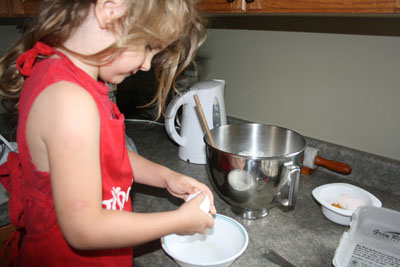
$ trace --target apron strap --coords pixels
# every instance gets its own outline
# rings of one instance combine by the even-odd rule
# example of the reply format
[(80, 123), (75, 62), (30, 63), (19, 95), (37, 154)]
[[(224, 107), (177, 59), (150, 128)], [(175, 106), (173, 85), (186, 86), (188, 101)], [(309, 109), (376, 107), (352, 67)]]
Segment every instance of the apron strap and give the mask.
[(24, 210), (24, 201), (26, 193), (24, 191), (23, 184), (25, 179), (23, 174), (21, 162), (18, 154), (14, 152), (10, 152), (8, 155), (7, 162), (0, 166), (0, 181), (9, 193), (9, 218), (11, 223), (17, 228), (24, 228), (23, 214)]
[(32, 68), (35, 62), (38, 55), (49, 56), (53, 55), (55, 52), (53, 48), (41, 42), (37, 42), (34, 46), (34, 47), (30, 49), (25, 52), (18, 58), (16, 63), (18, 69), (21, 73), (21, 74), (25, 76), (29, 76)]

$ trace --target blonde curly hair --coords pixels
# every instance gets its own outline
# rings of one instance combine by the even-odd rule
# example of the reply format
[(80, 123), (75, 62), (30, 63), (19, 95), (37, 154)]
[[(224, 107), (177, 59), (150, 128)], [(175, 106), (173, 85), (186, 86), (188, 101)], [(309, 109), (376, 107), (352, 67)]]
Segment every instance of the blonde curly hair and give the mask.
[(172, 37), (175, 41), (154, 57), (153, 62), (155, 73), (159, 83), (157, 91), (154, 97), (146, 106), (156, 106), (158, 110), (157, 119), (164, 113), (165, 103), (171, 88), (175, 88), (175, 79), (193, 60), (197, 50), (205, 40), (207, 34), (204, 20), (195, 8), (196, 0), (126, 0), (126, 11), (123, 16), (111, 22), (107, 27), (119, 37), (117, 41), (107, 48), (93, 55), (81, 55), (67, 49), (62, 45), (70, 35), (85, 19), (90, 9), (91, 5), (96, 3), (96, 0), (42, 0), (37, 12), (26, 31), (14, 45), (0, 60), (0, 93), (5, 98), (1, 101), (8, 110), (18, 110), (19, 98), (24, 82), (24, 78), (18, 70), (16, 64), (17, 58), (26, 51), (32, 48), (36, 42), (41, 41), (53, 47), (65, 49), (84, 60), (93, 64), (103, 64), (112, 60), (125, 50), (140, 42), (155, 43), (153, 42), (168, 43)]

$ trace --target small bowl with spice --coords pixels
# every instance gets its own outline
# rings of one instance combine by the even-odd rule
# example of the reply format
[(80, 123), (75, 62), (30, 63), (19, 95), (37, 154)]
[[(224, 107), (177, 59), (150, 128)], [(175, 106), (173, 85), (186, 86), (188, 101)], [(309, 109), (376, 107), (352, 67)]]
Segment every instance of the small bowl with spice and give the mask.
[(345, 183), (333, 183), (320, 186), (311, 191), (314, 197), (321, 205), (322, 212), (326, 218), (338, 224), (345, 225), (350, 225), (351, 218), (353, 213), (358, 207), (365, 206), (370, 206), (381, 207), (382, 205), (381, 201), (369, 192), (359, 187)]

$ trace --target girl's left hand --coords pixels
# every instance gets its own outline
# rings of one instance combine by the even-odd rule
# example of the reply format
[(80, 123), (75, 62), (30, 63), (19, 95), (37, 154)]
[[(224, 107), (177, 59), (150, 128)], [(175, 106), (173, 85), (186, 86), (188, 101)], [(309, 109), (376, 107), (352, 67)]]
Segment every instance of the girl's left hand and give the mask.
[(210, 189), (204, 184), (199, 182), (195, 179), (182, 174), (178, 174), (165, 181), (166, 189), (174, 196), (185, 200), (189, 195), (201, 191), (209, 196), (211, 206), (210, 211), (211, 214), (216, 214), (216, 209), (214, 205), (214, 198), (212, 193)]

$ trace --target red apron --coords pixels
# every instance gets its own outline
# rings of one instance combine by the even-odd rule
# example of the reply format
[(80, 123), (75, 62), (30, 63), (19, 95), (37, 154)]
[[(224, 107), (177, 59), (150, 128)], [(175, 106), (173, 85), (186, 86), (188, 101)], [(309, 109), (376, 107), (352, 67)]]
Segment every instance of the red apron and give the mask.
[[(115, 104), (108, 99), (108, 87), (102, 82), (96, 81), (83, 71), (74, 65), (65, 55), (42, 43), (38, 42), (34, 47), (26, 52), (18, 58), (17, 65), (23, 75), (27, 76), (21, 96), (20, 103), (17, 139), (19, 153), (10, 153), (7, 162), (0, 167), (0, 179), (10, 195), (9, 204), (9, 216), (11, 223), (18, 229), (10, 241), (13, 241), (13, 266), (133, 266), (133, 257), (132, 248), (108, 250), (79, 251), (70, 247), (64, 238), (57, 222), (51, 190), (50, 177), (49, 172), (39, 172), (32, 162), (26, 138), (26, 124), (30, 109), (37, 96), (50, 85), (60, 81), (66, 81), (74, 83), (84, 88), (91, 94), (97, 105), (101, 122), (100, 145), (102, 179), (103, 189), (103, 208), (108, 209), (131, 211), (132, 207), (129, 195), (133, 179), (133, 175), (128, 156), (125, 141), (125, 133), (124, 116), (119, 111)], [(56, 54), (61, 58), (37, 60), (39, 54), (45, 56)]]

